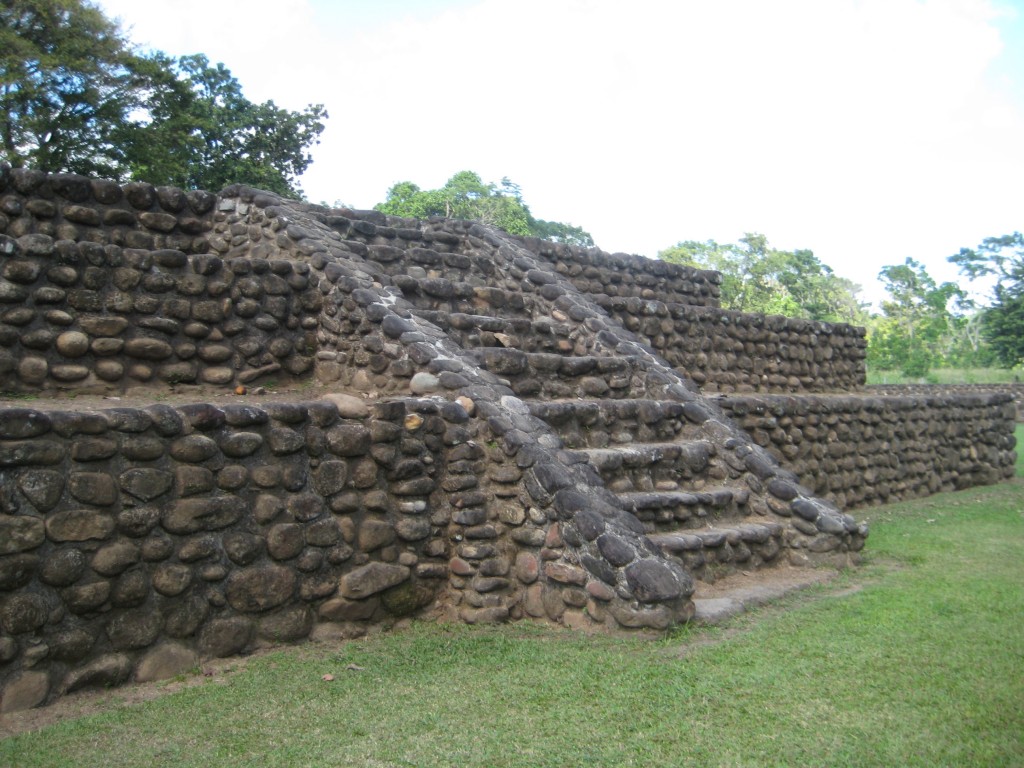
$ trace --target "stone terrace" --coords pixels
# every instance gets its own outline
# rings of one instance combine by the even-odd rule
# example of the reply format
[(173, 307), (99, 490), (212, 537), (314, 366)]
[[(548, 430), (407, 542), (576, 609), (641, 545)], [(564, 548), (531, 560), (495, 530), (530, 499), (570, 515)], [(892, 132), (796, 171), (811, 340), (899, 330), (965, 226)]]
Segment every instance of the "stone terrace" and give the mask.
[[(693, 617), (695, 580), (712, 580), (731, 569), (853, 562), (868, 533), (843, 508), (1011, 477), (1014, 463), (1012, 397), (997, 392), (916, 400), (863, 395), (863, 330), (720, 310), (717, 274), (629, 256), (517, 238), (472, 222), (402, 220), (372, 212), (324, 209), (236, 185), (217, 195), (0, 168), (0, 389), (32, 397), (0, 414), (0, 711), (37, 705), (76, 688), (172, 676), (207, 657), (237, 654), (265, 644), (352, 636), (416, 613), (472, 623), (535, 618), (577, 627), (662, 629)], [(307, 402), (216, 401), (220, 393), (270, 382), (339, 393)], [(148, 405), (70, 410), (45, 397), (63, 393), (130, 396)], [(159, 402), (170, 388), (195, 394), (195, 402), (173, 406)]]

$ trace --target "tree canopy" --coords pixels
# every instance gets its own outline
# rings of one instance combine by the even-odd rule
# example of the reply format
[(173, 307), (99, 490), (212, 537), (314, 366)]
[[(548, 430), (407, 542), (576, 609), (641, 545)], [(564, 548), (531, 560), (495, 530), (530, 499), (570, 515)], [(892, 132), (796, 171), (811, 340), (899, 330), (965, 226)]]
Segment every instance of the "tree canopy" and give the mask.
[[(902, 264), (884, 266), (878, 276), (890, 298), (881, 303), (881, 314), (870, 314), (857, 297), (860, 287), (836, 274), (809, 250), (785, 251), (771, 247), (763, 234), (747, 233), (738, 244), (721, 244), (714, 241), (684, 241), (658, 254), (664, 260), (717, 271), (722, 274), (721, 301), (723, 308), (825, 321), (861, 324), (868, 327), (867, 367), (882, 371), (897, 370), (910, 377), (924, 378), (932, 368), (943, 366), (974, 368), (992, 364), (997, 359), (1008, 366), (1019, 360), (1024, 339), (1024, 251), (1021, 234), (987, 240), (976, 251), (964, 249), (955, 259), (971, 277), (990, 274), (1001, 277), (995, 292), (1000, 299), (993, 308), (977, 310), (956, 283), (937, 283), (921, 263), (909, 258)], [(1010, 354), (995, 354), (1003, 349), (1011, 349)]]
[(882, 267), (879, 276), (891, 298), (881, 303), (883, 317), (873, 325), (868, 352), (867, 364), (882, 370), (900, 369), (908, 376), (923, 376), (946, 357), (945, 352), (957, 326), (958, 314), (953, 311), (967, 308), (965, 292), (954, 283), (946, 282), (939, 284), (929, 275), (924, 265), (908, 257), (903, 264)]
[(16, 167), (26, 165), (46, 171), (66, 171), (108, 176), (124, 176), (125, 158), (114, 137), (128, 124), (131, 112), (138, 106), (142, 83), (138, 71), (138, 60), (116, 26), (94, 7), (77, 0), (5, 0), (0, 5), (0, 139), (3, 145), (3, 158)]
[(434, 216), (481, 221), (515, 235), (530, 236), (587, 247), (594, 245), (591, 235), (578, 226), (536, 219), (523, 200), (519, 186), (504, 177), (500, 184), (484, 183), (479, 175), (472, 171), (460, 171), (451, 177), (439, 190), (424, 190), (411, 181), (398, 182), (389, 189), (386, 200), (374, 208), (386, 214), (423, 219)]
[(809, 250), (784, 251), (770, 247), (767, 238), (762, 234), (748, 233), (736, 244), (720, 244), (715, 241), (683, 241), (658, 253), (662, 260), (718, 271), (722, 274), (721, 301), (723, 307), (741, 311), (783, 315), (823, 321), (855, 323), (863, 320), (863, 308), (856, 296), (860, 288), (849, 280), (837, 276)]
[(318, 141), (327, 114), (322, 105), (310, 105), (299, 113), (279, 108), (271, 100), (258, 105), (245, 99), (240, 85), (223, 64), (211, 65), (206, 57), (200, 54), (173, 59), (158, 53), (147, 62), (150, 83), (143, 102), (147, 117), (125, 131), (128, 163), (132, 177), (160, 184), (218, 190), (237, 181), (286, 195), (301, 193), (297, 180), (313, 160), (307, 148)]
[(299, 113), (279, 108), (271, 100), (257, 105), (245, 99), (240, 85), (223, 64), (212, 65), (202, 54), (175, 59), (159, 52), (144, 56), (137, 53), (115, 24), (85, 0), (4, 0), (0, 5), (0, 157), (15, 167), (25, 166), (49, 172), (74, 172), (122, 180), (134, 179), (189, 188), (219, 189), (235, 181), (293, 196), (301, 196), (298, 178), (312, 161), (308, 148), (317, 142), (327, 114), (322, 105), (309, 105)]
[(1009, 235), (987, 238), (975, 249), (964, 248), (956, 255), (949, 257), (949, 261), (959, 266), (961, 272), (971, 280), (987, 276), (995, 278), (991, 305), (981, 311), (981, 328), (983, 336), (1000, 362), (1008, 367), (1024, 363), (1024, 236), (1019, 231)]

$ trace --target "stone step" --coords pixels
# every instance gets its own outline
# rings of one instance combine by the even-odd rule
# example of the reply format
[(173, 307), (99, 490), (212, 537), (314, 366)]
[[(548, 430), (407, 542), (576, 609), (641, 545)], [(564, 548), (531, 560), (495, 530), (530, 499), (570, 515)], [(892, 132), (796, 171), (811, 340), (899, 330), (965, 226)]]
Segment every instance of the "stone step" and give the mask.
[(648, 371), (650, 364), (641, 358), (624, 356), (566, 355), (551, 353), (530, 352), (514, 349), (484, 347), (468, 350), (480, 367), (502, 379), (520, 398), (536, 398), (546, 400), (564, 398), (599, 398), (622, 399), (641, 397), (648, 394), (648, 384), (657, 384), (657, 377)]
[(476, 348), (487, 347), (516, 349), (526, 352), (551, 353), (566, 356), (579, 353), (578, 325), (570, 322), (560, 322), (551, 318), (508, 317), (492, 314), (474, 314), (423, 309), (413, 309), (413, 314), (439, 327), (464, 348)]
[(403, 298), (418, 310), (498, 316), (508, 318), (532, 318), (547, 315), (552, 303), (566, 292), (564, 288), (553, 284), (537, 284), (530, 280), (524, 280), (514, 289), (500, 288), (486, 284), (487, 277), (481, 274), (471, 281), (452, 280), (441, 276), (435, 271), (415, 275), (402, 273), (392, 275), (393, 282), (402, 292)]
[(519, 318), (513, 319), (485, 314), (473, 314), (458, 312), (450, 312), (417, 308), (412, 310), (412, 314), (427, 320), (445, 330), (475, 330), (491, 332), (521, 332), (528, 330), (531, 321), (526, 318)]
[[(772, 568), (760, 568), (755, 575), (741, 564), (735, 573), (718, 578), (713, 582), (697, 580), (696, 590), (692, 597), (696, 610), (693, 620), (706, 624), (718, 624), (748, 609), (778, 600), (794, 592), (806, 589), (812, 586), (829, 584), (841, 571), (831, 568), (793, 567), (777, 561), (788, 559), (779, 556), (772, 564)], [(833, 597), (848, 594), (848, 590), (833, 592)]]
[(697, 580), (710, 581), (739, 569), (750, 570), (773, 566), (784, 561), (786, 552), (789, 548), (785, 526), (781, 523), (765, 521), (692, 528), (649, 534), (648, 537), (665, 555), (677, 559)]
[(534, 401), (529, 403), (532, 414), (552, 426), (568, 447), (576, 449), (603, 448), (641, 443), (663, 443), (681, 440), (700, 440), (703, 436), (700, 425), (706, 418), (706, 410), (694, 403), (684, 403), (672, 400), (623, 398), (619, 399), (551, 401)]
[(752, 493), (746, 488), (723, 486), (714, 487), (710, 486), (694, 490), (621, 492), (616, 494), (625, 509), (629, 511), (653, 532), (670, 528), (692, 527), (697, 528), (707, 525), (711, 521), (723, 522), (745, 517), (751, 514), (747, 508)]
[(690, 489), (694, 481), (705, 479), (717, 452), (716, 445), (706, 440), (647, 443), (633, 443), (602, 448), (587, 448), (570, 451), (571, 455), (587, 461), (598, 470), (607, 487), (614, 492), (645, 491), (674, 491), (683, 488)]

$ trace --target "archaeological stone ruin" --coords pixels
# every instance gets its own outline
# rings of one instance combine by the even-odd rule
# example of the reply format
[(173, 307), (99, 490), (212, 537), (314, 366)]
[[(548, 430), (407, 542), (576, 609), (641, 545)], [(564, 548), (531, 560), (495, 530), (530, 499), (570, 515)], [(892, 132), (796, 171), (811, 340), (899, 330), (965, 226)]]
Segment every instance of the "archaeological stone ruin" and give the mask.
[(202, 662), (278, 643), (346, 638), (414, 616), (471, 623), (532, 619), (578, 628), (663, 629), (692, 618), (696, 585), (735, 571), (854, 562), (869, 533), (849, 509), (1009, 479), (1015, 462), (1013, 394), (985, 391), (884, 394), (864, 388), (864, 329), (721, 310), (717, 274), (634, 256), (511, 236), (473, 221), (397, 219), (374, 212), (322, 208), (236, 185), (216, 194), (1, 168), (0, 173), (0, 666), (0, 712), (35, 706), (81, 688), (171, 677)]

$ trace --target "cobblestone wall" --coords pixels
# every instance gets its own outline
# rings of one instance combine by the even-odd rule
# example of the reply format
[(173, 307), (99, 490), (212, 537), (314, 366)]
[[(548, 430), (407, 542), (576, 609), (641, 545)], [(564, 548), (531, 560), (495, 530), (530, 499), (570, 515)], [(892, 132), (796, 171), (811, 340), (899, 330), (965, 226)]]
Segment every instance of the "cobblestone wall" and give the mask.
[[(0, 169), (0, 388), (45, 394), (54, 390), (162, 392), (169, 386), (220, 389), (282, 377), (309, 379), (352, 393), (324, 403), (128, 408), (72, 413), (20, 408), (0, 410), (0, 710), (30, 706), (79, 687), (166, 676), (204, 657), (325, 633), (352, 633), (432, 606), (449, 619), (471, 622), (537, 617), (573, 626), (664, 628), (693, 617), (694, 575), (736, 563), (851, 562), (868, 530), (801, 483), (769, 454), (777, 432), (746, 424), (758, 446), (698, 389), (775, 387), (800, 391), (857, 379), (862, 338), (857, 330), (722, 312), (714, 275), (624, 256), (536, 243), (463, 221), (417, 221), (303, 204), (238, 185), (214, 195)], [(1009, 426), (987, 411), (958, 418), (957, 443), (1003, 441), (1003, 447), (949, 459), (959, 482), (990, 482), (1004, 472)], [(608, 427), (608, 440), (627, 444), (646, 434), (674, 435), (679, 444), (638, 449), (626, 459), (580, 439), (599, 435), (594, 419)], [(885, 411), (896, 435), (916, 435), (924, 462), (949, 435), (924, 436), (910, 406)], [(842, 458), (860, 469), (876, 447), (861, 429)], [(815, 440), (782, 430), (817, 459)], [(823, 491), (834, 499), (858, 500), (834, 483)], [(816, 484), (825, 470), (809, 465), (801, 470)], [(892, 483), (890, 496), (918, 490)], [(772, 354), (787, 362), (761, 369)]]
[(1009, 394), (1013, 397), (1016, 407), (1016, 417), (1018, 422), (1024, 422), (1024, 383), (1010, 383), (1006, 384), (976, 384), (954, 385), (872, 385), (865, 390), (871, 395), (890, 395), (906, 397), (922, 396), (929, 397), (956, 395), (972, 395), (990, 392), (1001, 392)]
[[(383, 390), (416, 370), (387, 339), (367, 338), (356, 290), (376, 283), (394, 288), (438, 324), (483, 347), (508, 340), (520, 350), (582, 355), (595, 351), (596, 333), (565, 299), (569, 293), (592, 301), (686, 376), (709, 391), (813, 391), (850, 389), (863, 383), (864, 338), (862, 329), (718, 310), (718, 274), (647, 259), (526, 239), (497, 240), (479, 224), (449, 220), (413, 221), (376, 214), (297, 205), (264, 193), (232, 186), (220, 196), (137, 183), (121, 187), (110, 182), (4, 168), (0, 174), (0, 348), (0, 389), (30, 391), (43, 389), (120, 390), (153, 382), (231, 387), (269, 376), (286, 379), (310, 375), (347, 385), (360, 369), (357, 384)], [(553, 266), (552, 272), (517, 265), (511, 243), (520, 243)], [(478, 328), (471, 319), (499, 307), (519, 314), (500, 326)], [(329, 228), (327, 238), (299, 222), (297, 213)], [(512, 263), (509, 271), (496, 268), (501, 260)]]
[[(534, 422), (524, 410), (510, 418), (491, 403), (468, 400), (401, 399), (370, 403), (348, 394), (313, 403), (205, 404), (67, 412), (19, 408), (0, 409), (0, 712), (34, 706), (79, 688), (165, 678), (195, 667), (199, 659), (237, 654), (266, 644), (353, 636), (422, 611), (472, 624), (535, 616), (580, 627), (595, 622), (612, 626), (664, 628), (692, 615), (692, 582), (644, 545), (640, 523), (554, 462), (523, 428)], [(600, 553), (614, 550), (613, 563)]]
[(682, 373), (709, 392), (806, 392), (845, 391), (861, 387), (865, 380), (866, 338), (864, 328), (724, 310), (719, 307), (719, 274), (625, 254), (614, 254), (527, 239), (530, 249), (553, 262), (558, 273), (566, 275), (577, 290), (586, 295)]
[(658, 301), (597, 297), (596, 303), (650, 345), (668, 362), (708, 392), (814, 392), (855, 390), (865, 382), (866, 336), (863, 328), (842, 324), (830, 324), (776, 316), (765, 316), (705, 307), (670, 306)]
[(623, 253), (608, 253), (596, 248), (587, 249), (533, 238), (523, 238), (528, 249), (553, 264), (557, 271), (568, 278), (577, 290), (587, 295), (662, 301), (671, 304), (705, 307), (719, 307), (721, 277), (719, 273)]
[(798, 398), (781, 396), (722, 397), (718, 404), (761, 446), (768, 449), (814, 493), (848, 509), (998, 482), (1014, 477), (1016, 456), (1014, 435), (1006, 428), (1014, 417), (1015, 407), (1010, 394), (985, 392), (968, 395), (937, 393), (930, 396), (807, 396)]
[(339, 408), (329, 403), (122, 408), (95, 412), (46, 412), (29, 409), (0, 409), (0, 588), (4, 595), (0, 611), (1, 709), (29, 706), (82, 686), (167, 677), (195, 666), (200, 657), (234, 655), (261, 644), (301, 640), (315, 631), (349, 634), (421, 609), (447, 588), (449, 539), (446, 491), (461, 471), (442, 460), (446, 444), (458, 441), (468, 417), (462, 407), (412, 399), (368, 406), (351, 397)]
[[(266, 228), (229, 221), (213, 195), (140, 184), (119, 185), (69, 176), (48, 176), (22, 171), (13, 173), (0, 202), (0, 389), (11, 391), (119, 391), (148, 384), (198, 384), (229, 387), (265, 376), (291, 378), (313, 372), (318, 316), (324, 300), (306, 263), (264, 257), (276, 250), (273, 222)], [(265, 258), (231, 258), (232, 243), (241, 243)], [(227, 208), (237, 216), (237, 204), (231, 199)]]

